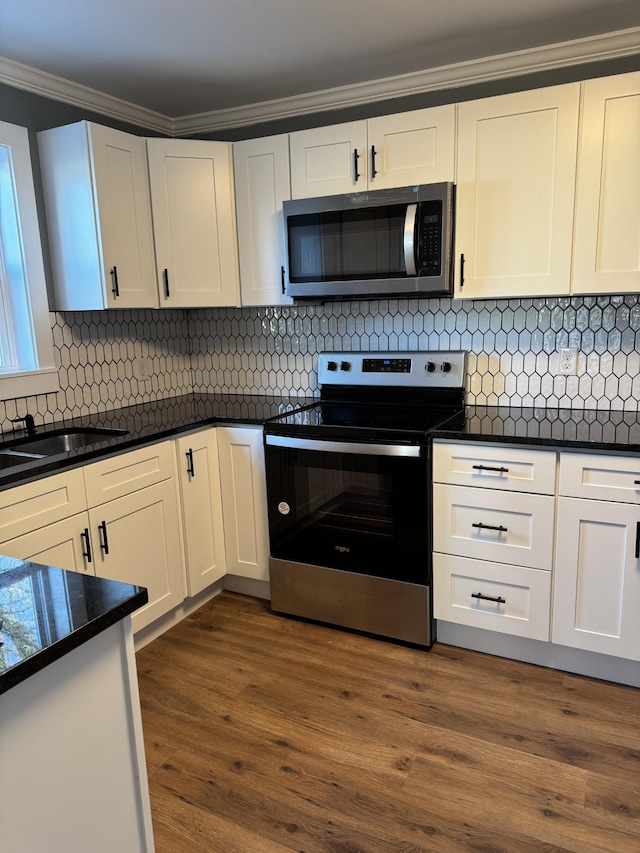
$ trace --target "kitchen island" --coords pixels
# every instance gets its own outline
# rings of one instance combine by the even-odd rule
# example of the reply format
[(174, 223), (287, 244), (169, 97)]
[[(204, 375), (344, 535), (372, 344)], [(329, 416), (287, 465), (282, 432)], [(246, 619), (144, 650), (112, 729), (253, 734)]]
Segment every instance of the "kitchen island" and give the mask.
[(113, 853), (116, 849), (133, 853), (151, 853), (154, 849), (130, 615), (147, 601), (146, 589), (15, 559), (0, 557), (0, 719), (0, 821), (3, 849), (21, 853), (45, 850), (49, 853)]

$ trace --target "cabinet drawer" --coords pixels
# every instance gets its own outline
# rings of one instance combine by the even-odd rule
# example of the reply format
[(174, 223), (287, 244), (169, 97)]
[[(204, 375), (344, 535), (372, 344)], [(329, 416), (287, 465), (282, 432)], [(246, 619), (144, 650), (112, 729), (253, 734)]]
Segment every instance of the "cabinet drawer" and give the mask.
[(640, 460), (633, 457), (606, 455), (596, 455), (577, 453), (561, 453), (560, 460), (559, 494), (564, 496), (630, 503), (640, 503)]
[(434, 551), (521, 566), (550, 570), (552, 565), (555, 498), (550, 496), (482, 490), (472, 488), (434, 484)]
[(173, 477), (175, 470), (175, 460), (172, 441), (166, 441), (105, 459), (84, 467), (84, 473), (88, 506), (93, 507)]
[(434, 618), (465, 625), (545, 641), (549, 641), (551, 589), (551, 573), (532, 569), (497, 564), (489, 562), (439, 554), (434, 554)]
[(553, 495), (555, 491), (556, 471), (556, 453), (552, 451), (541, 451), (504, 445), (440, 443), (436, 442), (433, 449), (433, 478), (435, 482), (502, 490), (528, 492)]
[(69, 517), (86, 509), (85, 489), (82, 470), (78, 468), (73, 470), (9, 489), (0, 493), (0, 543)]

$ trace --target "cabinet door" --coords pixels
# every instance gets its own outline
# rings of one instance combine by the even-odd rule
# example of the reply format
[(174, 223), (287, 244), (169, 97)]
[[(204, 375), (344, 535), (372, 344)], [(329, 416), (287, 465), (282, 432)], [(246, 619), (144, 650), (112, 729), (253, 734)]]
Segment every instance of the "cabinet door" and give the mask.
[(108, 306), (121, 308), (138, 307), (157, 307), (158, 303), (155, 275), (150, 201), (144, 139), (90, 122), (88, 128), (92, 153), (100, 231), (102, 240), (102, 256)]
[(215, 427), (182, 437), (176, 442), (181, 499), (185, 549), (187, 588), (189, 596), (193, 596), (224, 575), (226, 571), (217, 433)]
[(629, 74), (586, 81), (583, 85), (583, 112), (579, 158), (576, 209), (573, 285), (573, 293), (634, 292), (640, 290), (640, 142), (640, 71)]
[(85, 574), (95, 574), (95, 567), (90, 536), (88, 513), (84, 512), (2, 543), (2, 553), (6, 555)]
[(286, 262), (284, 256), (284, 226), (282, 201), (290, 198), (289, 159), (289, 143), (287, 135), (235, 142), (233, 148), (241, 295), (242, 306), (291, 304), (292, 300), (283, 295), (283, 272)]
[(170, 307), (234, 306), (239, 304), (239, 290), (234, 199), (230, 143), (199, 140), (147, 139), (147, 145), (156, 257), (161, 306)]
[(88, 511), (95, 556), (96, 574), (101, 577), (146, 587), (149, 595), (149, 603), (132, 615), (133, 631), (138, 631), (172, 609), (185, 599), (185, 587), (179, 513), (175, 481), (167, 480)]
[(218, 427), (218, 435), (226, 552), (228, 573), (265, 581), (269, 579), (269, 548), (263, 434), (261, 429)]
[(361, 121), (300, 131), (290, 134), (291, 194), (293, 199), (348, 193), (355, 189), (366, 189), (368, 180), (367, 130), (365, 121)]
[(392, 188), (420, 184), (454, 181), (455, 160), (455, 104), (375, 118), (368, 121), (369, 183), (371, 189)]
[(111, 307), (158, 307), (158, 302), (151, 222), (150, 202), (144, 139), (96, 124), (84, 121), (40, 132), (38, 138), (57, 310), (90, 310)]
[(640, 516), (640, 508), (625, 504), (559, 497), (558, 508), (552, 639), (554, 643), (633, 660), (640, 660), (640, 560), (637, 556)]
[(570, 282), (579, 97), (580, 86), (576, 83), (462, 103), (458, 108), (458, 134), (456, 232), (456, 296), (469, 298), (508, 297), (569, 294)]

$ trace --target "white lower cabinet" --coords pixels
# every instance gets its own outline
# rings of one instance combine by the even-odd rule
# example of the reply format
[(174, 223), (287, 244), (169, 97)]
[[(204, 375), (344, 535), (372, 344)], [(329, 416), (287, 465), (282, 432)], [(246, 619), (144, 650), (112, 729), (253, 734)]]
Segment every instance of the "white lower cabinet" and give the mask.
[(5, 555), (82, 573), (95, 575), (95, 565), (93, 558), (88, 514), (83, 512), (2, 543), (0, 551)]
[[(640, 466), (634, 458), (562, 453), (561, 458), (561, 495), (558, 500), (558, 511), (552, 640), (559, 644), (632, 660), (640, 660), (640, 487)], [(625, 500), (606, 500), (608, 496), (620, 496)], [(601, 499), (589, 499), (595, 492)]]
[(146, 587), (148, 591), (148, 603), (132, 615), (133, 632), (138, 631), (182, 602), (185, 596), (180, 520), (175, 482), (167, 480), (89, 510), (90, 525), (93, 537), (96, 571), (98, 576)]
[(226, 566), (217, 434), (216, 427), (185, 435), (176, 441), (178, 478), (180, 486), (182, 518), (184, 534), (187, 588), (189, 596), (195, 595), (226, 574)]
[(537, 640), (549, 641), (555, 510), (556, 453), (506, 445), (450, 443), (435, 442), (433, 452), (433, 566), (434, 614), (436, 619)]
[(269, 545), (266, 488), (262, 429), (247, 427), (217, 427), (220, 457), (220, 470), (227, 563), (227, 573), (262, 581), (269, 581)]
[(551, 579), (551, 572), (436, 553), (434, 557), (434, 606), (436, 617), (451, 622), (545, 641), (549, 639)]

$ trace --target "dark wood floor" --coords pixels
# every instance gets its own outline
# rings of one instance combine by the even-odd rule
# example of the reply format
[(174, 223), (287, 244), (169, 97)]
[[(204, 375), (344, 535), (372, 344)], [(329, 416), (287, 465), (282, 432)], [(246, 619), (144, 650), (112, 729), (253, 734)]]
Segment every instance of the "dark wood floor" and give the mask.
[(137, 654), (157, 853), (388, 853), (470, 853), (561, 853), (640, 853), (640, 691), (440, 645), (429, 653), (273, 615), (264, 601), (225, 592)]

